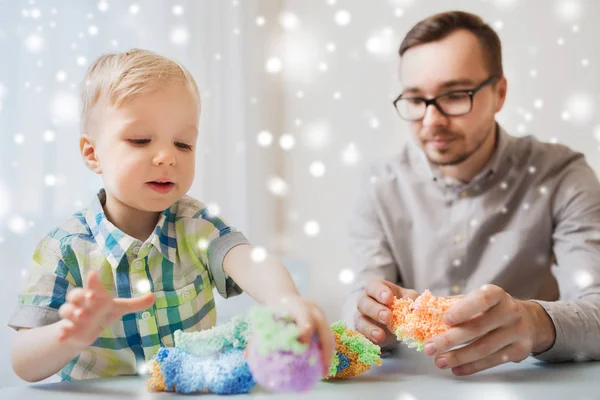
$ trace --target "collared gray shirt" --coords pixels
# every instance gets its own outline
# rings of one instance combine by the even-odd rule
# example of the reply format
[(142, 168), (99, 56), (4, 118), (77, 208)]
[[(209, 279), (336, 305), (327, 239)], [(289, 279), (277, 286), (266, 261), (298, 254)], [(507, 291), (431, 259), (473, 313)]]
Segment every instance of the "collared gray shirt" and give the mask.
[(496, 147), (490, 161), (470, 183), (464, 184), (444, 177), (430, 165), (421, 149), (410, 141), (398, 155), (375, 166), (363, 186), (350, 225), (351, 248), (356, 278), (344, 309), (345, 320), (351, 325), (356, 308), (356, 298), (370, 279), (384, 279), (421, 292), (428, 288), (436, 295), (456, 295), (472, 291), (485, 284), (496, 284), (515, 298), (537, 300), (550, 316), (556, 328), (556, 340), (552, 348), (536, 357), (550, 361), (600, 359), (600, 183), (582, 155), (562, 145), (542, 142), (532, 137), (512, 137), (498, 126)]

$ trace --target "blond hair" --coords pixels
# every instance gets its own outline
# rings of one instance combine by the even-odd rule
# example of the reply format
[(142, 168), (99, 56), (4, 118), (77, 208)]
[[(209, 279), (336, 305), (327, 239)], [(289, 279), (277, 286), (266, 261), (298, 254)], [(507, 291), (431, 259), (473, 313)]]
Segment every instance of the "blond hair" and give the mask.
[(91, 64), (87, 71), (81, 89), (81, 133), (86, 133), (88, 120), (92, 109), (101, 99), (107, 99), (114, 107), (119, 107), (125, 102), (132, 99), (141, 94), (149, 93), (157, 90), (167, 83), (180, 82), (186, 86), (197, 100), (200, 107), (200, 99), (197, 85), (191, 73), (180, 63), (169, 58), (147, 50), (137, 49), (132, 49), (126, 52), (102, 55)]

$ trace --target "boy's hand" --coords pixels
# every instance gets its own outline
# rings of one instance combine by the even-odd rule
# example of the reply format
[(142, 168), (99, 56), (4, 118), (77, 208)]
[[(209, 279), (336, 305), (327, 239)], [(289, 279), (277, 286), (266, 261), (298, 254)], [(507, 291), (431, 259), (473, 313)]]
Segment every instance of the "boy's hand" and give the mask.
[(303, 343), (309, 343), (314, 333), (317, 333), (321, 349), (322, 363), (324, 368), (323, 373), (324, 377), (328, 373), (329, 367), (333, 357), (334, 345), (335, 342), (331, 331), (324, 314), (320, 308), (313, 302), (305, 299), (298, 295), (293, 294), (282, 297), (274, 304), (267, 304), (290, 315), (295, 321), (300, 331), (300, 341)]
[(392, 312), (388, 307), (392, 302), (394, 297), (401, 298), (410, 298), (415, 299), (420, 294), (413, 290), (404, 288), (384, 280), (373, 280), (368, 282), (363, 293), (361, 293), (357, 300), (357, 309), (354, 320), (356, 330), (373, 342), (383, 347), (391, 344), (397, 341), (395, 335), (391, 333), (387, 327), (391, 320)]
[(149, 308), (154, 302), (154, 293), (149, 293), (141, 297), (128, 299), (121, 298), (113, 299), (102, 284), (96, 271), (90, 271), (83, 288), (77, 288), (68, 293), (65, 302), (58, 311), (63, 323), (59, 340), (67, 342), (75, 348), (83, 350), (92, 345), (103, 330), (124, 315), (140, 311)]

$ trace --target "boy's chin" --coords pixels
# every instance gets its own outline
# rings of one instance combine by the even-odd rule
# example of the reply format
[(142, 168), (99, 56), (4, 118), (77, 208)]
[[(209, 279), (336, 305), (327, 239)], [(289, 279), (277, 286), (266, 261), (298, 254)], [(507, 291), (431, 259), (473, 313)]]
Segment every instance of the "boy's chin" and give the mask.
[(169, 196), (162, 199), (153, 199), (151, 200), (147, 199), (143, 199), (137, 203), (137, 208), (144, 211), (149, 212), (161, 212), (171, 207), (171, 205), (181, 197)]
[(161, 212), (171, 207), (171, 206), (175, 201), (165, 201), (158, 204), (152, 204), (154, 205), (148, 207), (146, 211), (153, 212)]

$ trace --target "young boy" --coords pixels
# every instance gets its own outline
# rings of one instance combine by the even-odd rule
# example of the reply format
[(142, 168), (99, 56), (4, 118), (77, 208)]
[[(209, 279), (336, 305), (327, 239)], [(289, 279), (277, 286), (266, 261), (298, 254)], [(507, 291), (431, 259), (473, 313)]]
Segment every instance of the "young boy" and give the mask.
[(125, 53), (102, 56), (90, 66), (82, 90), (82, 132), (80, 150), (86, 166), (102, 176), (104, 187), (88, 208), (78, 212), (63, 224), (51, 231), (38, 245), (34, 254), (30, 284), (19, 297), (19, 304), (8, 324), (18, 330), (12, 353), (13, 370), (25, 381), (38, 381), (58, 372), (63, 380), (94, 378), (137, 373), (161, 346), (173, 346), (173, 334), (176, 330), (197, 331), (215, 326), (216, 314), (212, 290), (213, 286), (225, 298), (245, 291), (256, 300), (289, 313), (299, 324), (304, 342), (315, 332), (319, 335), (326, 372), (332, 355), (333, 341), (322, 311), (314, 304), (301, 298), (286, 268), (271, 256), (260, 262), (253, 261), (247, 239), (208, 210), (201, 202), (186, 196), (194, 178), (200, 104), (198, 89), (189, 71), (177, 62), (145, 50), (132, 50)]

